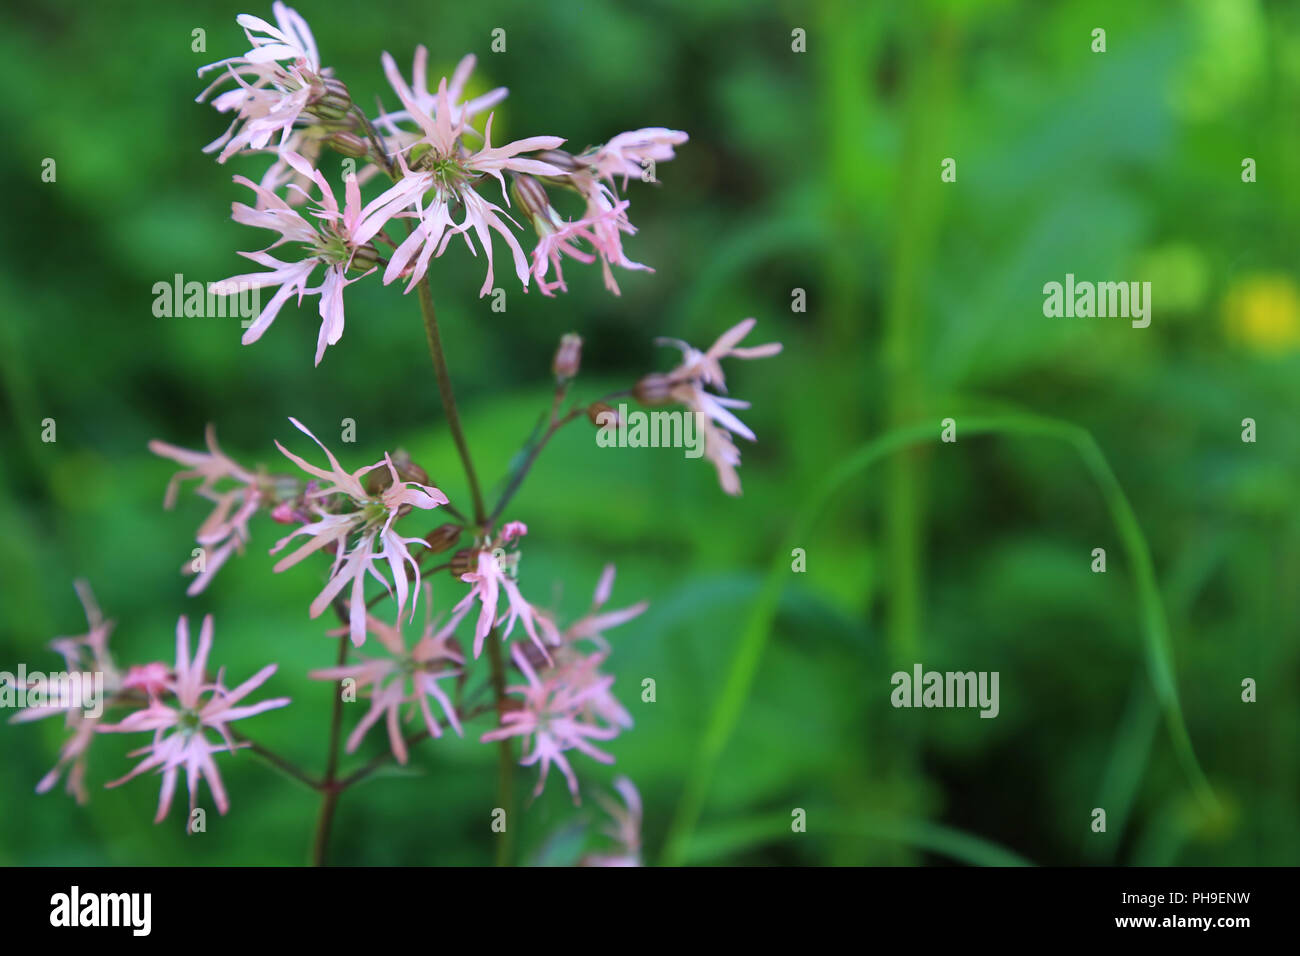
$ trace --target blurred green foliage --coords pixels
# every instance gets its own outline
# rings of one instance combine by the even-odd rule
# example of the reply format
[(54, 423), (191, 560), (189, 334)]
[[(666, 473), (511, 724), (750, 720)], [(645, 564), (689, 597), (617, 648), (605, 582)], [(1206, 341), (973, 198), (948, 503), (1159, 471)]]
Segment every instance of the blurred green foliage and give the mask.
[[(529, 595), (569, 617), (584, 611), (602, 564), (618, 563), (615, 607), (648, 597), (651, 611), (613, 634), (615, 688), (638, 724), (614, 744), (615, 769), (576, 759), (589, 785), (627, 772), (645, 797), (647, 854), (656, 860), (733, 667), (743, 625), (808, 493), (857, 447), (892, 428), (932, 421), (936, 442), (894, 456), (835, 494), (804, 540), (808, 569), (783, 581), (769, 639), (708, 783), (686, 859), (698, 862), (831, 864), (949, 862), (1257, 864), (1295, 863), (1300, 845), (1300, 632), (1297, 388), (1300, 324), (1294, 256), (1300, 213), (1300, 9), (1256, 0), (755, 4), (739, 0), (346, 5), (300, 2), (324, 56), (362, 104), (396, 104), (378, 66), (381, 49), (405, 64), (424, 41), (436, 76), (476, 51), (480, 86), (509, 85), (496, 140), (555, 133), (577, 148), (644, 125), (690, 131), (659, 187), (632, 183), (630, 255), (658, 271), (621, 274), (622, 298), (608, 296), (595, 269), (570, 268), (570, 293), (555, 300), (511, 291), (504, 315), (477, 298), (483, 265), (455, 248), (431, 272), (466, 429), (491, 489), (547, 405), (550, 353), (564, 331), (587, 339), (578, 395), (594, 397), (672, 361), (652, 340), (670, 334), (703, 346), (745, 315), (759, 318), (755, 341), (783, 340), (783, 356), (726, 370), (760, 443), (744, 447), (743, 498), (725, 499), (706, 465), (663, 450), (600, 451), (583, 425), (557, 437), (509, 512), (530, 525), (521, 570)], [(330, 688), (305, 678), (334, 648), (305, 610), (321, 579), (305, 566), (275, 577), (265, 551), (281, 531), (267, 520), (203, 596), (187, 600), (179, 571), (206, 510), (194, 498), (160, 509), (171, 466), (145, 452), (150, 437), (196, 448), (209, 421), (236, 460), (273, 463), (292, 414), (326, 437), (344, 417), (358, 422), (358, 445), (334, 446), (352, 469), (401, 444), (456, 501), (466, 492), (442, 418), (414, 299), (370, 280), (349, 290), (347, 334), (314, 370), (315, 302), (287, 309), (260, 343), (242, 348), (234, 320), (154, 318), (151, 286), (176, 274), (207, 281), (233, 274), (264, 238), (229, 221), (233, 173), (259, 176), (264, 162), (239, 158), (220, 168), (199, 150), (225, 126), (197, 95), (196, 66), (246, 49), (234, 14), (269, 10), (228, 4), (65, 3), (9, 4), (0, 17), (4, 181), (11, 183), (0, 280), (0, 667), (54, 668), (46, 640), (84, 629), (71, 580), (87, 577), (110, 618), (119, 661), (169, 660), (176, 616), (216, 615), (215, 661), (240, 680), (271, 659), (281, 664), (266, 692), (294, 696), (294, 706), (248, 721), (248, 733), (317, 772), (323, 765)], [(245, 753), (220, 759), (234, 807), (203, 836), (185, 838), (180, 810), (154, 827), (155, 779), (95, 792), (88, 807), (31, 789), (55, 759), (62, 731), (54, 720), (0, 730), (0, 862), (11, 864), (283, 864), (303, 861), (318, 800)], [(492, 859), (495, 753), (471, 736), (422, 745), (407, 771), (376, 776), (342, 799), (332, 859), (365, 864), (482, 864)], [(961, 436), (962, 417), (1014, 409), (1071, 421), (1094, 436), (1130, 500), (1154, 560), (1188, 732), (1220, 804), (1212, 813), (1197, 802), (1162, 723), (1146, 665), (1134, 577), (1097, 485), (1070, 448), (1031, 436)], [(891, 709), (889, 673), (918, 660), (930, 669), (1000, 671), (1001, 715)], [(1043, 318), (1041, 287), (1065, 276), (1153, 282), (1153, 324)], [(513, 823), (522, 860), (571, 858), (578, 825), (600, 820), (592, 800), (575, 811), (556, 779)], [(89, 765), (92, 787), (123, 774), (131, 740), (100, 738)], [(937, 444), (940, 418), (957, 418), (959, 442)], [(444, 609), (460, 588), (439, 578), (434, 601)], [(788, 832), (794, 807), (810, 811), (807, 834)], [(1088, 831), (1096, 806), (1110, 813), (1106, 835)], [(1259, 703), (1240, 701), (1242, 678), (1259, 681)], [(656, 678), (657, 703), (640, 703), (641, 678)], [(1107, 548), (1107, 574), (1089, 572), (1094, 547)], [(383, 751), (376, 733), (346, 767)], [(1241, 182), (1242, 157), (1257, 160), (1258, 182)], [(957, 159), (957, 182), (939, 181), (944, 157)], [(1107, 53), (1090, 51), (1093, 28), (1107, 29)], [(1239, 440), (1245, 417), (1258, 422), (1258, 443)], [(57, 420), (57, 443), (40, 441), (42, 419)], [(207, 30), (207, 53), (191, 52), (191, 30)], [(507, 53), (488, 48), (495, 27), (507, 30)], [(808, 311), (791, 312), (792, 289), (807, 291)], [(807, 31), (807, 53), (791, 51), (792, 29)], [(57, 182), (40, 181), (44, 158), (57, 160)], [(515, 778), (524, 803), (533, 771)]]

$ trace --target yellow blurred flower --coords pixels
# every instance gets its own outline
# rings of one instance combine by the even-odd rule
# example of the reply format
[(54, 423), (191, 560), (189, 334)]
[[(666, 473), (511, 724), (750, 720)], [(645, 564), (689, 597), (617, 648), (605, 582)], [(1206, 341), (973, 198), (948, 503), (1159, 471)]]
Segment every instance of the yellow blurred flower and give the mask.
[(1280, 274), (1260, 274), (1243, 279), (1229, 290), (1223, 303), (1223, 320), (1228, 338), (1256, 352), (1271, 354), (1279, 354), (1296, 350), (1300, 343), (1300, 292), (1291, 277)]

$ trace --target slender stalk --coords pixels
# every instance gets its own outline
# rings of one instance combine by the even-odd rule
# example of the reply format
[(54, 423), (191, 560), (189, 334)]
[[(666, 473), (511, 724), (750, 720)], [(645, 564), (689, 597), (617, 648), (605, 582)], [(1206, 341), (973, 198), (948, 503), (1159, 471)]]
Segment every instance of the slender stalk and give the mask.
[[(396, 758), (390, 750), (377, 755), (364, 765), (341, 779), (336, 784), (338, 790), (343, 791), (360, 782)], [(495, 709), (495, 704), (479, 706), (469, 710), (457, 707), (456, 714), (459, 721), (463, 724), (483, 714)], [(408, 735), (404, 740), (409, 751), (427, 739), (431, 736), (427, 729)]]
[[(342, 788), (336, 784), (342, 726), (343, 686), (341, 680), (335, 685), (326, 771), (321, 784), (323, 799), (317, 822), (313, 843), (312, 862), (314, 866), (325, 866), (329, 839), (334, 815)], [(341, 667), (346, 663), (350, 642), (348, 634), (339, 637), (339, 649), (336, 666)], [(341, 619), (346, 621), (346, 616), (337, 601), (334, 606)]]
[(559, 429), (585, 411), (580, 408), (572, 410), (562, 418), (557, 420), (553, 418), (548, 428), (530, 450), (523, 464), (516, 472), (489, 517), (489, 524), (496, 523), (518, 490), (541, 451)]
[(260, 757), (273, 767), (293, 779), (314, 790), (321, 790), (321, 783), (313, 778), (292, 762), (247, 737), (236, 732), (232, 731), (232, 735), (237, 743), (245, 744), (248, 751)]
[[(542, 450), (559, 429), (584, 414), (589, 406), (579, 406), (572, 409), (561, 418), (555, 417), (564, 394), (563, 390), (558, 390), (552, 406), (548, 429), (529, 451), (525, 461), (515, 474), (488, 519), (490, 525), (498, 520), (526, 477)], [(596, 402), (606, 402), (613, 398), (631, 394), (632, 389), (625, 389), (605, 395)]]
[[(508, 738), (499, 741), (498, 774), (498, 799), (500, 808), (505, 810), (506, 830), (498, 836), (496, 861), (498, 866), (508, 866), (511, 856), (514, 791), (512, 781), (515, 764), (511, 742)], [(492, 672), (492, 683), (498, 720), (504, 711), (506, 699), (504, 661), (495, 626), (488, 637), (489, 653)]]
[(428, 346), (434, 367), (441, 400), (470, 488), (474, 506), (475, 520), (482, 530), (486, 514), (481, 491), (461, 424), (438, 327), (430, 286), (426, 275), (418, 284), (418, 293)]
[[(430, 285), (427, 276), (418, 283), (419, 300), (429, 349), (445, 414), (460, 456), (473, 501), (475, 521), (481, 533), (486, 530), (488, 519), (482, 495), (460, 420), (438, 327)], [(511, 740), (503, 739), (499, 744), (499, 767), (498, 800), (501, 807), (506, 810), (507, 830), (498, 843), (497, 864), (508, 865), (510, 858), (510, 828), (512, 824), (514, 755)], [(492, 685), (494, 689), (499, 720), (505, 705), (505, 665), (494, 628), (488, 639)]]
[[(371, 759), (368, 763), (342, 779), (338, 783), (338, 790), (342, 791), (364, 779), (394, 758), (391, 751), (380, 754)], [(406, 746), (410, 749), (430, 736), (427, 730), (423, 730), (405, 738)]]
[(339, 790), (331, 786), (324, 790), (322, 804), (314, 834), (312, 856), (312, 865), (318, 867), (325, 866), (329, 840), (333, 818), (340, 794)]

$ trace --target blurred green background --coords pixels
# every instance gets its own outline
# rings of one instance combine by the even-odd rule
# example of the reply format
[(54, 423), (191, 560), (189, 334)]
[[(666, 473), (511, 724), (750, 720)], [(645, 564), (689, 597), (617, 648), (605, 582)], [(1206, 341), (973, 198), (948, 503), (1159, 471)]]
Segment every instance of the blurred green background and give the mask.
[[(508, 513), (530, 525), (520, 571), (525, 594), (569, 618), (584, 611), (603, 562), (618, 563), (614, 607), (649, 598), (650, 612), (613, 633), (615, 688), (637, 724), (613, 744), (614, 769), (574, 757), (588, 794), (624, 772), (642, 789), (647, 858), (659, 861), (676, 818), (675, 861), (744, 864), (953, 863), (1288, 864), (1300, 848), (1300, 668), (1297, 655), (1300, 306), (1295, 259), (1300, 213), (1300, 8), (1257, 0), (758, 4), (743, 2), (385, 4), (367, 8), (301, 1), (324, 58), (363, 105), (397, 105), (378, 65), (386, 49), (407, 69), (416, 43), (429, 44), (434, 77), (477, 52), (476, 90), (508, 85), (495, 139), (555, 133), (577, 148), (644, 125), (691, 133), (657, 186), (632, 183), (630, 256), (658, 271), (620, 274), (621, 299), (604, 292), (597, 269), (570, 266), (568, 296), (509, 293), (504, 315), (476, 297), (483, 266), (455, 247), (430, 270), (466, 429), (490, 490), (548, 403), (550, 353), (564, 331), (587, 339), (577, 396), (593, 398), (674, 360), (651, 339), (670, 334), (703, 346), (746, 315), (760, 320), (752, 341), (783, 340), (783, 356), (726, 369), (760, 443), (743, 447), (743, 498), (726, 499), (707, 465), (670, 450), (599, 450), (584, 423), (562, 432)], [(238, 158), (221, 168), (199, 150), (226, 125), (197, 95), (197, 66), (247, 49), (233, 17), (255, 4), (8, 4), (0, 18), (4, 181), (10, 183), (0, 284), (0, 668), (56, 668), (47, 639), (85, 630), (71, 581), (84, 575), (117, 625), (112, 644), (120, 663), (170, 658), (176, 616), (216, 615), (215, 661), (237, 681), (272, 659), (281, 669), (264, 690), (296, 699), (242, 729), (320, 772), (331, 691), (304, 674), (330, 661), (333, 644), (305, 611), (321, 580), (316, 566), (272, 576), (267, 551), (283, 530), (260, 517), (251, 548), (193, 600), (177, 572), (208, 509), (187, 493), (172, 513), (160, 507), (171, 465), (146, 453), (150, 437), (198, 448), (208, 421), (236, 460), (278, 465), (273, 438), (303, 449), (287, 415), (313, 426), (353, 469), (403, 445), (457, 501), (466, 491), (442, 418), (415, 300), (370, 279), (348, 291), (346, 335), (313, 370), (317, 303), (287, 308), (261, 342), (242, 348), (235, 319), (154, 318), (154, 282), (231, 276), (266, 237), (229, 221), (234, 172), (259, 178), (266, 161)], [(284, 864), (304, 861), (318, 799), (244, 753), (219, 758), (234, 807), (187, 839), (181, 808), (155, 827), (156, 777), (98, 790), (125, 771), (130, 739), (101, 737), (90, 755), (91, 804), (32, 793), (64, 735), (55, 720), (0, 728), (0, 862), (8, 864)], [(406, 773), (377, 776), (343, 797), (331, 859), (360, 864), (490, 863), (496, 752), (471, 740), (422, 744)], [(1093, 436), (1129, 499), (1152, 559), (1184, 721), (1218, 804), (1202, 802), (1168, 732), (1147, 666), (1152, 603), (1095, 477), (1076, 448), (1049, 435), (963, 433), (963, 420), (1027, 412), (1077, 424)], [(564, 860), (601, 815), (591, 799), (575, 810), (557, 778), (529, 805), (534, 771), (518, 772), (517, 860)], [(918, 661), (928, 669), (999, 671), (1002, 713), (891, 708), (889, 675)], [(1043, 317), (1041, 287), (1070, 271), (1080, 279), (1152, 281), (1153, 323)], [(800, 525), (824, 479), (873, 438), (914, 424), (928, 437), (851, 475)], [(358, 444), (336, 441), (341, 419), (357, 420)], [(460, 590), (440, 577), (434, 600), (445, 609)], [(958, 443), (937, 443), (944, 417), (957, 419)], [(384, 750), (377, 732), (345, 768)], [(791, 544), (807, 550), (807, 572), (790, 571)], [(1094, 547), (1108, 551), (1107, 574), (1089, 572)], [(1089, 831), (1094, 806), (1108, 810), (1107, 833)], [(1244, 677), (1259, 682), (1258, 703), (1240, 701)], [(808, 810), (807, 833), (791, 833), (792, 809)], [(957, 182), (939, 181), (943, 158), (957, 159)], [(657, 680), (657, 702), (640, 702), (642, 678)], [(1258, 182), (1241, 182), (1242, 158), (1257, 160)], [(1107, 29), (1107, 53), (1091, 52), (1093, 28)], [(207, 30), (207, 53), (191, 52), (191, 30)], [(490, 52), (492, 29), (506, 29), (507, 52)], [(42, 419), (57, 420), (57, 442), (41, 442)], [(1258, 442), (1240, 441), (1245, 417), (1257, 421)], [(44, 158), (57, 160), (57, 182), (40, 181)]]

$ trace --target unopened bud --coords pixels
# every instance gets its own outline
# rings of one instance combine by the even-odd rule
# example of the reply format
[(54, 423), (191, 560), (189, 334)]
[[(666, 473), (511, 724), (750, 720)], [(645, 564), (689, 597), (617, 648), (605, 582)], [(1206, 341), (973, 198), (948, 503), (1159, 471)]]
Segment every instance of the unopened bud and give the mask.
[(579, 372), (581, 361), (582, 338), (573, 332), (563, 335), (554, 357), (552, 370), (558, 382), (563, 383), (575, 377)]
[[(430, 480), (426, 472), (417, 464), (413, 462), (405, 450), (399, 449), (389, 456), (399, 481), (407, 481), (428, 485)], [(365, 489), (371, 496), (377, 496), (389, 488), (393, 483), (392, 473), (385, 462), (383, 467), (376, 468), (367, 475)]]
[(563, 150), (556, 149), (554, 150), (545, 150), (534, 154), (533, 158), (537, 160), (559, 168), (568, 172), (574, 172), (586, 168), (573, 155)]
[(430, 553), (441, 553), (451, 548), (459, 539), (463, 530), (461, 526), (453, 523), (446, 523), (430, 531), (424, 538)]
[(475, 549), (461, 549), (454, 554), (450, 562), (450, 572), (458, 578), (469, 573), (476, 573), (478, 569), (478, 556), (480, 552)]
[(311, 102), (309, 108), (313, 115), (326, 120), (340, 120), (346, 117), (352, 106), (352, 99), (346, 85), (337, 79), (329, 78), (321, 82), (321, 92), (316, 95)]
[(651, 373), (638, 381), (634, 389), (634, 394), (638, 401), (647, 405), (656, 405), (668, 402), (671, 398), (672, 382), (669, 376), (659, 373)]
[(340, 130), (331, 134), (327, 142), (329, 146), (342, 155), (355, 158), (365, 157), (369, 154), (371, 146), (369, 141), (355, 132), (344, 130)]
[(522, 641), (517, 644), (523, 657), (536, 672), (552, 666), (553, 660), (544, 655), (542, 650), (530, 641)]
[(351, 272), (364, 273), (378, 265), (381, 259), (378, 249), (369, 243), (356, 247), (348, 268)]
[(606, 403), (598, 401), (591, 404), (587, 410), (588, 419), (597, 427), (622, 427), (624, 423), (622, 422), (618, 411)]
[(426, 471), (411, 459), (410, 455), (405, 449), (399, 448), (390, 456), (396, 471), (401, 480), (414, 482), (424, 485), (429, 485), (431, 481)]
[(423, 142), (418, 142), (410, 148), (406, 157), (406, 161), (409, 168), (414, 171), (422, 170), (431, 168), (433, 163), (437, 159), (437, 155), (430, 144)]
[(392, 476), (386, 467), (380, 467), (371, 471), (366, 477), (364, 488), (367, 493), (372, 496), (379, 496), (392, 485)]
[(540, 235), (552, 222), (554, 212), (545, 188), (533, 177), (521, 173), (512, 177), (511, 191), (518, 205), (528, 217)]

